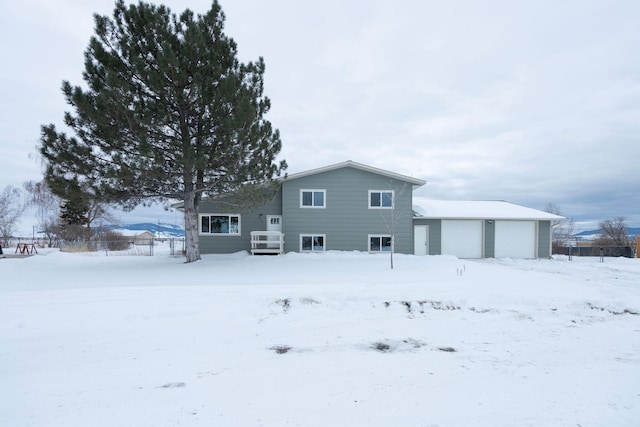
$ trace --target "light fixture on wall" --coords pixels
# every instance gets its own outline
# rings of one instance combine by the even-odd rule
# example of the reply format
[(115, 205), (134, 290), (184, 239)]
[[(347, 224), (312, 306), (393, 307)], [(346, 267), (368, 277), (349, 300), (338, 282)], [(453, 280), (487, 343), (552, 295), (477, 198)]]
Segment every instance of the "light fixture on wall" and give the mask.
[(259, 219), (262, 220), (263, 220), (263, 213), (260, 213), (259, 215)]

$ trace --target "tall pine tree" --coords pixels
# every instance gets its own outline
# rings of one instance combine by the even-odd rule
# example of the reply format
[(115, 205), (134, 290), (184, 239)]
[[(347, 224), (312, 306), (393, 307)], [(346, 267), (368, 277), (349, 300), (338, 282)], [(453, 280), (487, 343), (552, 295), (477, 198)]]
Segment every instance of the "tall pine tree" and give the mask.
[(215, 196), (235, 191), (246, 186), (270, 181), (286, 168), (286, 162), (275, 160), (281, 148), (279, 133), (263, 116), (270, 110), (270, 100), (263, 95), (264, 62), (262, 58), (245, 64), (238, 61), (236, 43), (224, 33), (224, 14), (216, 0), (207, 14), (195, 16), (189, 9), (177, 16), (164, 6), (157, 6), (141, 2), (127, 7), (118, 0), (112, 18), (95, 15), (95, 32), (85, 53), (85, 69), (83, 76), (87, 90), (63, 81), (62, 89), (67, 101), (75, 110), (75, 114), (66, 113), (64, 122), (76, 135), (69, 137), (51, 125), (42, 126), (41, 152), (47, 163), (45, 178), (50, 182), (61, 176), (79, 180), (102, 201), (120, 203), (126, 208), (153, 201), (182, 200), (184, 204), (187, 263), (200, 259), (197, 225), (197, 209), (203, 195)]

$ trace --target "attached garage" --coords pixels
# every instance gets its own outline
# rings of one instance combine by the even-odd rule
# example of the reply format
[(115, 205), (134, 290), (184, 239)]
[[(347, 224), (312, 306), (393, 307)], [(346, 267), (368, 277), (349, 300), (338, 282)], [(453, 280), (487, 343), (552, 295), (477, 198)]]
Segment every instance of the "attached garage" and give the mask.
[(564, 219), (563, 217), (503, 201), (437, 201), (418, 198), (414, 198), (414, 225), (429, 224), (429, 255), (452, 255), (462, 258), (547, 258), (551, 256), (551, 222)]
[(536, 225), (536, 221), (517, 221), (497, 220), (495, 223), (495, 241), (494, 256), (497, 258), (536, 258), (536, 246), (537, 240)]
[(453, 255), (459, 258), (483, 258), (483, 234), (482, 221), (478, 220), (442, 220), (441, 229), (442, 236), (441, 237), (441, 255)]

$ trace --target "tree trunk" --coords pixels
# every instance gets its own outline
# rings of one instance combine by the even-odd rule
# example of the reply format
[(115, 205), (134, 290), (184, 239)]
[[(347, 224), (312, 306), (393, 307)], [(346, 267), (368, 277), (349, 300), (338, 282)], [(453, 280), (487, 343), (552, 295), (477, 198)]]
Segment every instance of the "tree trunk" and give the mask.
[(187, 263), (193, 262), (201, 259), (199, 247), (198, 230), (198, 220), (197, 207), (195, 204), (195, 191), (186, 192), (184, 200), (185, 224), (185, 236), (186, 258)]

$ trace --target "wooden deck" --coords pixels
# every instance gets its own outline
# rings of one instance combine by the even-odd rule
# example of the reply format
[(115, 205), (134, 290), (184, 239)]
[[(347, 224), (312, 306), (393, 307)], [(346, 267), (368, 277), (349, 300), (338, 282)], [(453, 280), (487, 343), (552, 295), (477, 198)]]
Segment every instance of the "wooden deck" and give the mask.
[(284, 234), (277, 231), (253, 231), (250, 233), (251, 237), (251, 255), (268, 254), (284, 254)]

